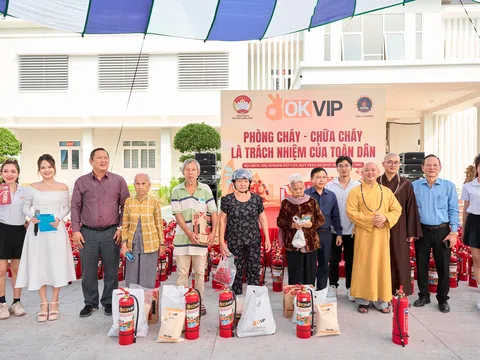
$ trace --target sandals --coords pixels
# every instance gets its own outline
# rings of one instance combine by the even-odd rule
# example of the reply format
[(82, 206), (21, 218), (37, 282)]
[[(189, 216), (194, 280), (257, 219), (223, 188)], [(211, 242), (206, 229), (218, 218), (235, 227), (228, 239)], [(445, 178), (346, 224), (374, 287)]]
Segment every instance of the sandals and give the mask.
[(382, 309), (375, 308), (375, 309), (383, 314), (390, 314), (390, 308), (387, 306), (386, 308)]
[(368, 313), (368, 305), (359, 305), (357, 311), (362, 314), (364, 314)]
[(48, 320), (51, 321), (57, 320), (59, 318), (59, 314), (60, 314), (58, 310), (58, 301), (54, 302), (51, 302), (50, 305), (55, 304), (57, 304), (57, 310), (49, 311), (48, 316)]
[(43, 312), (41, 311), (37, 313), (37, 322), (45, 322), (47, 321), (49, 317), (48, 308), (49, 303), (47, 302), (43, 303), (40, 303), (40, 306), (45, 305), (47, 305), (47, 312)]

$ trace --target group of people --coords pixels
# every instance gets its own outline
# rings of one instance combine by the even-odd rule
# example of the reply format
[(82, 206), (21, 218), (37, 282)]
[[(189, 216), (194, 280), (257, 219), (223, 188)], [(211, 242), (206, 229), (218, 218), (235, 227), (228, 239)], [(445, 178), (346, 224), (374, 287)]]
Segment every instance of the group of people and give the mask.
[[(386, 154), (382, 164), (385, 170), (381, 177), (377, 164), (370, 162), (364, 165), (361, 182), (351, 178), (352, 159), (345, 156), (337, 158), (336, 165), (339, 176), (329, 183), (326, 169), (316, 168), (311, 171), (311, 187), (307, 189), (300, 174), (293, 174), (289, 180), (291, 195), (282, 201), (277, 221), (281, 246), (285, 248), (288, 261), (288, 284), (315, 284), (319, 291), (329, 286), (329, 296), (335, 295), (339, 282), (339, 264), (343, 253), (345, 264), (347, 297), (357, 303), (359, 313), (367, 313), (370, 304), (383, 313), (390, 313), (388, 303), (401, 285), (406, 295), (411, 295), (409, 255), (410, 243), (414, 241), (418, 273), (419, 296), (413, 306), (423, 306), (431, 301), (428, 286), (428, 265), (431, 248), (436, 263), (438, 278), (437, 298), (440, 311), (449, 313), (449, 263), (451, 248), (456, 245), (459, 222), (457, 193), (453, 183), (439, 178), (442, 162), (434, 155), (428, 155), (421, 166), (426, 177), (412, 183), (398, 175), (400, 160), (397, 154)], [(118, 287), (117, 272), (120, 254), (127, 255), (126, 283), (151, 288), (155, 286), (158, 256), (165, 253), (161, 208), (159, 200), (150, 194), (151, 183), (148, 174), (139, 174), (134, 178), (135, 195), (131, 196), (124, 178), (108, 171), (109, 155), (104, 148), (96, 148), (90, 154), (91, 172), (76, 180), (70, 202), (68, 186), (55, 180), (56, 166), (52, 155), (44, 154), (37, 160), (38, 172), (42, 179), (26, 188), (19, 185), (20, 168), (16, 160), (6, 160), (1, 167), (2, 182), (9, 186), (11, 199), (9, 204), (0, 205), (0, 319), (24, 315), (25, 311), (20, 301), (21, 289), (38, 290), (40, 298), (39, 322), (58, 320), (60, 313), (58, 301), (60, 288), (76, 279), (70, 244), (63, 220), (70, 212), (74, 243), (80, 250), (84, 307), (80, 312), (81, 317), (89, 316), (102, 305), (106, 315), (112, 314), (112, 291)], [(232, 174), (233, 192), (222, 197), (219, 211), (210, 187), (198, 181), (201, 166), (195, 159), (188, 159), (181, 165), (185, 181), (173, 189), (171, 196), (171, 208), (177, 224), (174, 251), (178, 273), (177, 284), (187, 287), (190, 268), (194, 271), (196, 287), (204, 297), (204, 277), (208, 246), (215, 242), (217, 233), (221, 252), (225, 256), (234, 255), (237, 272), (233, 285), (234, 294), (241, 294), (244, 274), (249, 285), (260, 285), (262, 228), (266, 253), (271, 249), (267, 219), (262, 198), (249, 190), (254, 177), (248, 169), (238, 169)], [(464, 201), (464, 243), (471, 247), (476, 274), (480, 274), (480, 154), (475, 160), (475, 178), (463, 186), (462, 197)], [(211, 220), (211, 231), (205, 240), (193, 228), (195, 214), (207, 214)], [(6, 304), (5, 293), (8, 260), (11, 260), (13, 302), (10, 307)], [(99, 299), (97, 273), (99, 257), (105, 271), (103, 293)], [(54, 287), (51, 299), (47, 298), (46, 286)], [(202, 304), (201, 314), (206, 314), (206, 307)], [(48, 224), (41, 224), (46, 215)]]
[[(345, 263), (347, 295), (350, 301), (356, 301), (359, 313), (366, 314), (371, 303), (378, 311), (386, 314), (390, 312), (389, 303), (401, 286), (406, 295), (412, 295), (410, 263), (410, 243), (414, 242), (418, 280), (419, 296), (413, 306), (420, 307), (431, 302), (428, 288), (429, 255), (432, 251), (438, 276), (437, 298), (439, 310), (444, 313), (449, 313), (449, 269), (451, 250), (457, 243), (459, 220), (457, 192), (454, 183), (438, 177), (442, 167), (439, 157), (430, 154), (423, 159), (422, 167), (425, 177), (411, 182), (399, 175), (400, 158), (397, 154), (388, 153), (383, 160), (384, 173), (380, 176), (380, 168), (373, 162), (367, 162), (362, 170), (362, 178), (360, 182), (351, 179), (352, 160), (348, 157), (339, 157), (336, 162), (339, 176), (325, 186), (328, 172), (322, 168), (314, 168), (311, 173), (311, 188), (304, 190), (303, 180), (299, 174), (292, 175), (289, 180), (292, 196), (283, 200), (277, 221), (287, 254), (289, 275), (289, 284), (315, 284), (315, 274), (317, 290), (323, 290), (330, 282), (329, 296), (335, 296), (338, 285), (338, 267), (343, 246)], [(471, 247), (475, 274), (480, 272), (480, 184), (478, 174), (480, 170), (480, 154), (475, 160), (476, 176), (464, 185), (461, 198), (464, 202), (464, 244)], [(306, 244), (301, 247), (294, 244), (299, 229), (303, 230)], [(302, 218), (309, 220), (299, 225), (298, 220)], [(480, 297), (476, 306), (480, 311)]]
[[(96, 148), (90, 154), (91, 172), (79, 178), (75, 183), (71, 199), (67, 185), (55, 180), (56, 166), (54, 158), (48, 154), (41, 155), (37, 161), (38, 172), (42, 179), (25, 188), (19, 185), (20, 166), (16, 160), (8, 159), (1, 166), (2, 182), (9, 186), (11, 202), (0, 206), (0, 319), (7, 319), (10, 315), (21, 316), (26, 312), (20, 301), (22, 287), (32, 291), (38, 290), (40, 299), (40, 310), (37, 314), (37, 322), (55, 321), (60, 317), (59, 302), (60, 289), (76, 279), (71, 246), (63, 219), (70, 213), (74, 243), (80, 251), (82, 275), (82, 288), (85, 305), (80, 312), (81, 317), (90, 316), (102, 304), (106, 315), (112, 315), (112, 291), (118, 287), (118, 270), (120, 252), (132, 254), (132, 259), (126, 265), (126, 284), (135, 283), (152, 289), (155, 285), (157, 255), (165, 252), (160, 201), (149, 194), (151, 184), (147, 174), (138, 174), (134, 181), (136, 193), (132, 198), (124, 178), (108, 171), (110, 155), (104, 148)], [(12, 283), (14, 300), (10, 307), (6, 304), (5, 291), (8, 260), (11, 260)], [(104, 283), (102, 296), (99, 300), (97, 269), (100, 258), (103, 265)], [(47, 298), (47, 286), (53, 287), (51, 300)], [(42, 225), (42, 218), (48, 223)]]

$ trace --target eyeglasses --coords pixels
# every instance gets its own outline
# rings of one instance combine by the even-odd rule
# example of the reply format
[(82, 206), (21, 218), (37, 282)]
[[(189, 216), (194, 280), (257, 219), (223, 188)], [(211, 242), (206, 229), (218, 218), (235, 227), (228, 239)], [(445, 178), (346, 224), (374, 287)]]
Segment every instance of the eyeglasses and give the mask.
[(348, 169), (346, 168), (350, 168), (350, 164), (339, 164), (337, 167), (342, 169), (344, 168)]
[(395, 161), (389, 161), (386, 163), (390, 166), (399, 166), (401, 163), (398, 161), (393, 162)]

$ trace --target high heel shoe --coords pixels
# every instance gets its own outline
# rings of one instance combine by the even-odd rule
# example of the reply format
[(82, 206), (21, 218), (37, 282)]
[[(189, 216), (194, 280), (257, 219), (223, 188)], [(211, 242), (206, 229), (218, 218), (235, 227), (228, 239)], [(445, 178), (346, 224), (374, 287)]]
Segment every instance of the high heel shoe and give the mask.
[(48, 302), (44, 302), (46, 303), (40, 303), (40, 306), (45, 305), (47, 305), (47, 310), (46, 312), (42, 311), (39, 311), (37, 314), (37, 322), (46, 322), (48, 319), (49, 314), (48, 313)]
[(57, 310), (54, 311), (50, 310), (48, 314), (48, 320), (51, 321), (57, 320), (59, 318), (59, 314), (60, 314), (58, 310), (58, 301), (56, 302), (50, 302), (50, 307), (53, 304), (57, 304)]

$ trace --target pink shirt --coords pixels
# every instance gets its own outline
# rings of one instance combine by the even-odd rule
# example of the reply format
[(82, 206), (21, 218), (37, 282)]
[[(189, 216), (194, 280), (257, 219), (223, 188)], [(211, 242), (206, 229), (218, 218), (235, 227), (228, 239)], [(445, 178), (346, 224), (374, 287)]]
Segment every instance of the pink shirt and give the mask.
[(102, 228), (117, 224), (121, 224), (124, 203), (130, 195), (125, 179), (117, 174), (107, 172), (104, 177), (100, 180), (96, 178), (93, 172), (79, 177), (74, 186), (71, 203), (71, 213), (72, 231), (79, 232), (82, 224), (94, 228)]

